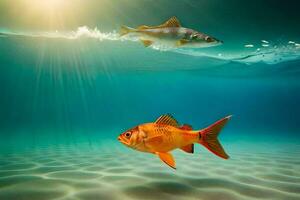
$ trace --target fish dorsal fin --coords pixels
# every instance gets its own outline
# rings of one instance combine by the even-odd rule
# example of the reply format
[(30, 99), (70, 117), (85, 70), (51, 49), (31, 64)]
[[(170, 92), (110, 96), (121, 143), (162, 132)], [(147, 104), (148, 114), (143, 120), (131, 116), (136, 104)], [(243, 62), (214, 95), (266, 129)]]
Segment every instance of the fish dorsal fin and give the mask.
[(181, 27), (181, 25), (178, 19), (174, 16), (172, 17), (164, 23), (160, 25), (156, 26), (152, 26), (142, 25), (136, 28), (139, 30), (152, 29), (160, 28), (173, 27)]
[(154, 122), (157, 124), (161, 124), (168, 125), (176, 127), (179, 127), (177, 120), (172, 116), (169, 114), (164, 114), (166, 115), (162, 115)]
[(178, 19), (176, 19), (178, 18), (174, 16), (172, 17), (163, 24), (158, 27), (181, 27), (181, 25)]

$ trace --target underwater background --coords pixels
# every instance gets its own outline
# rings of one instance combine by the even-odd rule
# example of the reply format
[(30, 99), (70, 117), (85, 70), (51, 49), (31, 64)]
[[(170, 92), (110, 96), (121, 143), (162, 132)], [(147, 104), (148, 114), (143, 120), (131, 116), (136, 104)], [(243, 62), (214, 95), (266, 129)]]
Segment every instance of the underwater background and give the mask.
[[(231, 199), (300, 199), (300, 104), (300, 56), (299, 1), (289, 0), (284, 2), (277, 0), (248, 1), (230, 0), (183, 0), (179, 1), (163, 0), (109, 0), (71, 1), (5, 0), (0, 2), (0, 200), (43, 199), (79, 200), (88, 199)], [(220, 135), (220, 141), (231, 158), (223, 161), (198, 144), (193, 155), (177, 150), (173, 153), (177, 164), (177, 171), (165, 166), (157, 157), (129, 149), (116, 140), (119, 134), (136, 125), (154, 121), (161, 115), (169, 112), (181, 123), (191, 124), (195, 129), (201, 129), (228, 115), (234, 115)], [(121, 25), (136, 27), (143, 24), (150, 25), (160, 24), (175, 15), (183, 26), (200, 31), (224, 41), (224, 45), (198, 49), (168, 49), (157, 46), (145, 48), (138, 40), (131, 38), (120, 38), (118, 34)]]

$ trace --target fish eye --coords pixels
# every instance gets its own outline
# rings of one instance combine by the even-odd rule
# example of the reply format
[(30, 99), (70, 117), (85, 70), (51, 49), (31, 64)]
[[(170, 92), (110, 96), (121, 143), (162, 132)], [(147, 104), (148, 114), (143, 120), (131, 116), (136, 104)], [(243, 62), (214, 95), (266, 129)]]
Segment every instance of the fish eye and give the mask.
[(210, 37), (206, 37), (206, 41), (209, 42), (213, 42), (213, 39)]
[(125, 135), (125, 137), (130, 138), (131, 134), (131, 132), (126, 132)]
[(198, 37), (198, 35), (196, 34), (194, 34), (190, 37), (193, 39), (197, 39)]

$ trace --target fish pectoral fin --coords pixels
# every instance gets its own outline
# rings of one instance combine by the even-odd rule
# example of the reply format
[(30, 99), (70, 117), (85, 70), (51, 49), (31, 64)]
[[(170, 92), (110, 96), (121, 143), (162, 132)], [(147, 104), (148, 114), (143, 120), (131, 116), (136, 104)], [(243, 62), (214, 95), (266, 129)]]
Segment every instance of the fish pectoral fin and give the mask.
[(194, 144), (190, 144), (185, 146), (184, 146), (180, 148), (182, 150), (188, 153), (194, 153)]
[(172, 155), (172, 154), (165, 152), (156, 152), (156, 153), (162, 161), (174, 169), (176, 169), (175, 165), (175, 161)]
[(182, 46), (188, 43), (190, 41), (186, 39), (180, 39), (179, 41), (178, 39), (176, 46), (179, 46), (177, 47)]
[(144, 141), (150, 146), (155, 146), (161, 144), (163, 141), (163, 137), (161, 136), (154, 136), (156, 137), (149, 138)]
[(153, 41), (149, 40), (141, 40), (141, 42), (145, 45), (143, 46), (148, 47), (152, 45), (153, 43)]

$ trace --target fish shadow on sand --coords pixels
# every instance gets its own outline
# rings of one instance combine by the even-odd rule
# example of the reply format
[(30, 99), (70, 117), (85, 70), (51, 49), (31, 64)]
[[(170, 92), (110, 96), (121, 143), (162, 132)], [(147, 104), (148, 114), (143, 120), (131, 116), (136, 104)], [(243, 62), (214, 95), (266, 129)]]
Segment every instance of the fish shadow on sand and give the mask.
[(161, 182), (155, 181), (157, 182), (151, 182), (145, 185), (126, 188), (123, 192), (127, 195), (138, 199), (169, 199), (170, 197), (175, 195), (180, 196), (185, 196), (192, 192), (193, 191), (193, 187), (191, 187), (185, 184), (177, 182)]

